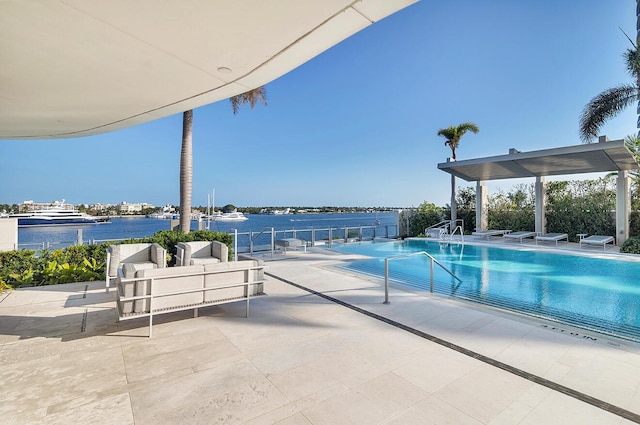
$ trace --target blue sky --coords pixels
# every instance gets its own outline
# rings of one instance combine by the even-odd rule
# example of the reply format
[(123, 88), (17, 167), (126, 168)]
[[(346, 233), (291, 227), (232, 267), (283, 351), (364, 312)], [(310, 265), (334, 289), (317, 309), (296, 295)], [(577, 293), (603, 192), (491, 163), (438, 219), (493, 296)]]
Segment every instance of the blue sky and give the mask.
[[(457, 152), (458, 160), (504, 154), (512, 147), (525, 151), (579, 144), (578, 121), (582, 108), (597, 93), (615, 85), (632, 82), (625, 69), (622, 54), (631, 46), (619, 27), (635, 40), (635, 0), (453, 0), (445, 1), (421, 1), (369, 27), (280, 78), (268, 84), (268, 107), (244, 108), (234, 117), (227, 99), (194, 111), (193, 205), (206, 205), (208, 193), (216, 187), (216, 205), (257, 206), (416, 206), (425, 200), (444, 207), (450, 195), (449, 176), (436, 168), (451, 154), (436, 132), (441, 128), (470, 121), (478, 125), (481, 133), (465, 135)], [(86, 138), (34, 141), (0, 141), (0, 155), (5, 183), (0, 188), (0, 203), (43, 202), (64, 198), (70, 203), (148, 202), (158, 205), (179, 203), (179, 164), (181, 133), (181, 114), (120, 131)], [(602, 133), (615, 140), (636, 132), (636, 108), (630, 108), (605, 126)], [(489, 184), (491, 194), (527, 181), (504, 180)], [(476, 185), (459, 181), (461, 187)]]

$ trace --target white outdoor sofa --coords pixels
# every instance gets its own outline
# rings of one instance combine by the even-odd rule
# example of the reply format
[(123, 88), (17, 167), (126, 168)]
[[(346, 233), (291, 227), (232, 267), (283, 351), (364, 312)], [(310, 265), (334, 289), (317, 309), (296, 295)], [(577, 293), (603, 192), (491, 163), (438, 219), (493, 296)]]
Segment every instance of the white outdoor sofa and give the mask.
[(133, 277), (138, 270), (158, 268), (161, 269), (166, 267), (166, 250), (160, 245), (156, 243), (136, 243), (132, 244), (126, 244), (110, 245), (107, 249), (105, 280), (106, 290), (108, 292), (112, 282), (118, 278), (119, 271), (123, 272), (124, 277)]
[(116, 308), (119, 321), (141, 318), (149, 318), (149, 337), (152, 337), (153, 316), (184, 310), (194, 310), (194, 317), (198, 316), (198, 309), (203, 307), (241, 301), (246, 302), (246, 312), (247, 318), (249, 313), (249, 298), (263, 293), (264, 271), (264, 264), (262, 260), (243, 260), (245, 261), (225, 262), (158, 269), (145, 269), (137, 271), (133, 278), (125, 278), (121, 269), (117, 283), (117, 297)]
[(608, 243), (612, 243), (612, 246), (615, 245), (615, 241), (614, 237), (610, 236), (600, 235), (590, 235), (592, 236), (585, 237), (580, 239), (579, 245), (581, 249), (583, 244), (594, 245), (601, 245), (603, 248), (603, 250), (606, 250), (606, 246)]

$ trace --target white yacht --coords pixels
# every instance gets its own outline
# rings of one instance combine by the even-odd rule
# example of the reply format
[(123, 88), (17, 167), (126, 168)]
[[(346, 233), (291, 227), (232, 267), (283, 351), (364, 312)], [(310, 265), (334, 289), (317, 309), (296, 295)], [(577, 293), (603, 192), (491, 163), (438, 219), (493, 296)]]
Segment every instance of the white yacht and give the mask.
[(222, 213), (218, 212), (210, 216), (210, 219), (214, 221), (225, 221), (229, 222), (238, 221), (244, 221), (249, 219), (241, 212), (234, 211), (230, 213)]
[(89, 225), (105, 223), (110, 223), (109, 218), (103, 218), (92, 216), (88, 214), (79, 212), (73, 208), (65, 205), (64, 200), (54, 202), (52, 206), (23, 213), (9, 214), (9, 217), (18, 219), (18, 227), (47, 226), (74, 225)]

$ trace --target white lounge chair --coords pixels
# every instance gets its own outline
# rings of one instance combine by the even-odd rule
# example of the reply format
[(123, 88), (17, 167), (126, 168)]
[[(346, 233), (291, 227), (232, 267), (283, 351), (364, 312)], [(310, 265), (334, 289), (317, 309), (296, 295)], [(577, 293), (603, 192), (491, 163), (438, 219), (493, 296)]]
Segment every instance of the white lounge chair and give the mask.
[(612, 246), (615, 245), (615, 240), (612, 236), (596, 235), (592, 235), (585, 238), (582, 238), (579, 242), (581, 249), (583, 243), (585, 244), (598, 245), (602, 245), (604, 251), (605, 250), (608, 243), (612, 243)]
[(564, 233), (548, 233), (543, 235), (539, 235), (535, 237), (536, 242), (536, 246), (538, 243), (538, 241), (542, 241), (555, 242), (556, 247), (558, 245), (558, 241), (565, 239), (566, 239), (568, 244), (568, 234)]
[(490, 229), (488, 230), (471, 232), (473, 236), (479, 236), (484, 237), (488, 240), (490, 237), (495, 236), (502, 236), (507, 234), (511, 232), (511, 230), (502, 230)]
[(529, 238), (533, 238), (538, 233), (531, 231), (518, 231), (507, 234), (504, 235), (505, 238), (513, 239), (517, 239), (521, 244), (523, 240), (524, 239)]

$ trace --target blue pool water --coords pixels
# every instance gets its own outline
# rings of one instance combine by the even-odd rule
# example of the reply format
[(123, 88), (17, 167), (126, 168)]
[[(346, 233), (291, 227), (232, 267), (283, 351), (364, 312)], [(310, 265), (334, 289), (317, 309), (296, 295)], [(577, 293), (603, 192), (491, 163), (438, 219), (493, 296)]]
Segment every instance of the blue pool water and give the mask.
[[(345, 264), (340, 267), (356, 272), (384, 276), (384, 258), (414, 252), (426, 251), (461, 279), (461, 283), (435, 265), (434, 274), (434, 292), (569, 324), (624, 338), (640, 341), (640, 261), (591, 257), (452, 243), (448, 244), (418, 240), (409, 240), (401, 243), (379, 243), (346, 245), (333, 248), (343, 252), (363, 254), (374, 258)], [(429, 259), (425, 256), (415, 256), (389, 261), (389, 274), (391, 282), (419, 289), (429, 290)]]

